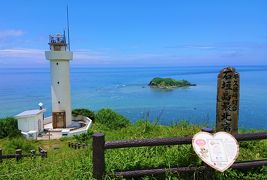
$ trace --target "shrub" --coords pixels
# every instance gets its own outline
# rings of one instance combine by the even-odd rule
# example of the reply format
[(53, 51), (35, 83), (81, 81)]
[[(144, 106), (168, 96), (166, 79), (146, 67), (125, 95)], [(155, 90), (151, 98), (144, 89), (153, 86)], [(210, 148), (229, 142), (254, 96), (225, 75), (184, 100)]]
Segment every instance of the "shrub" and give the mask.
[(22, 135), (20, 130), (18, 128), (17, 119), (16, 119), (12, 117), (6, 117), (8, 118), (4, 118), (0, 119), (0, 138), (11, 137), (21, 136)]
[(93, 130), (92, 132), (90, 129), (86, 132), (88, 133), (84, 133), (79, 135), (74, 135), (74, 139), (75, 138), (77, 142), (82, 143), (88, 143), (88, 142), (91, 138), (93, 134)]
[(31, 152), (29, 151), (35, 149), (32, 142), (28, 140), (23, 137), (18, 137), (20, 138), (12, 138), (9, 140), (5, 150), (6, 151), (10, 153), (14, 153), (16, 149), (22, 149), (22, 151), (27, 152)]
[(101, 110), (97, 112), (96, 117), (96, 122), (102, 123), (103, 124), (107, 126), (108, 128), (113, 129), (117, 129), (127, 127), (130, 123), (130, 121), (128, 119), (121, 115), (115, 112), (110, 109), (101, 109)]
[(140, 132), (144, 133), (148, 133), (154, 130), (156, 125), (157, 124), (155, 124), (151, 122), (147, 119), (148, 120), (144, 120), (140, 119), (141, 120), (136, 121), (135, 125), (141, 128), (143, 130)]
[(95, 115), (93, 111), (83, 108), (78, 108), (80, 109), (76, 109), (72, 110), (72, 115), (76, 117), (76, 116), (80, 115), (88, 117), (94, 122), (95, 118)]

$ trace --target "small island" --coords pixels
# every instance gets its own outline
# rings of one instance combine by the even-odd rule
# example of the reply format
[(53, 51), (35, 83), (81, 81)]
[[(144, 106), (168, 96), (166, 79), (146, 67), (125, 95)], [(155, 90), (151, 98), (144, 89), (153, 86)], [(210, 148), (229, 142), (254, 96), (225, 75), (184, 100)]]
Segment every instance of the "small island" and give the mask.
[(180, 87), (195, 86), (197, 85), (195, 84), (191, 84), (189, 81), (185, 80), (177, 80), (170, 78), (163, 78), (157, 77), (155, 78), (154, 78), (150, 81), (148, 85), (153, 88), (157, 88), (168, 89)]

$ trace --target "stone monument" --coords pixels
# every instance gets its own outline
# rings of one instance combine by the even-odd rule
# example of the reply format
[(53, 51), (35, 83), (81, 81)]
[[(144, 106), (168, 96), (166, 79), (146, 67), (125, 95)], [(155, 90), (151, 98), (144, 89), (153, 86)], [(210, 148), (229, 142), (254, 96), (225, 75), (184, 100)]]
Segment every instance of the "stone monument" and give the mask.
[(233, 134), (237, 134), (238, 132), (238, 126), (239, 104), (239, 95), (240, 85), (239, 73), (236, 72), (235, 68), (231, 67), (226, 67), (219, 72), (217, 83), (217, 95), (216, 116), (216, 131), (224, 131)]

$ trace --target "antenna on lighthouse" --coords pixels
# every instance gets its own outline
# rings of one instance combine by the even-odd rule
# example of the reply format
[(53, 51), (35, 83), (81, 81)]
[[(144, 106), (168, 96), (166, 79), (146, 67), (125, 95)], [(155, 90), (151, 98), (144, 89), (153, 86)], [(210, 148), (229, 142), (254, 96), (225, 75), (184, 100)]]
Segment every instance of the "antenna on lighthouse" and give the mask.
[(68, 4), (67, 7), (67, 28), (68, 42), (68, 48), (70, 52), (70, 43), (69, 30), (69, 17), (68, 8)]

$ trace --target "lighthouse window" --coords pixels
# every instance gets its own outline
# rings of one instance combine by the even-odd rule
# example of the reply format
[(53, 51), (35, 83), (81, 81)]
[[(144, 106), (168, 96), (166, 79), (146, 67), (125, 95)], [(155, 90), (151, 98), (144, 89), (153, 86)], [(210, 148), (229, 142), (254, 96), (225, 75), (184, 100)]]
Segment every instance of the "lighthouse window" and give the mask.
[(56, 65), (60, 64), (58, 63), (57, 61)]
[(58, 101), (58, 104), (60, 104), (60, 101)]
[(59, 84), (59, 81), (56, 83)]
[(60, 51), (61, 50), (61, 46), (54, 46), (54, 51)]

